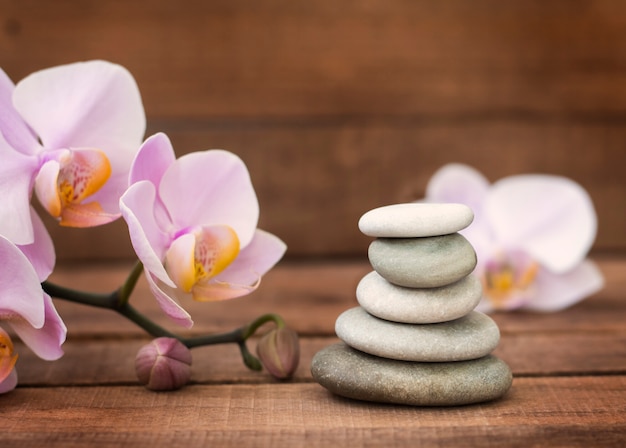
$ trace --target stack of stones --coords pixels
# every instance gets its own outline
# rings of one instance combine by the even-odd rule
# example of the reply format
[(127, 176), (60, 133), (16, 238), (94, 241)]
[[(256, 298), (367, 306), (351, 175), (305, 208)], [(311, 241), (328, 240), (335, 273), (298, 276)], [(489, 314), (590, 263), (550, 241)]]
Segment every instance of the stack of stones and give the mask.
[(459, 405), (489, 401), (503, 396), (511, 386), (512, 374), (506, 363), (491, 354), (500, 341), (499, 329), (491, 318), (474, 310), (483, 295), (480, 281), (471, 273), (476, 266), (476, 255), (472, 246), (459, 232), (473, 221), (471, 208), (461, 204), (426, 204), (412, 203), (386, 206), (369, 211), (359, 220), (359, 228), (364, 234), (374, 237), (367, 254), (374, 270), (360, 281), (356, 293), (359, 305), (342, 313), (336, 321), (335, 330), (342, 342), (325, 348), (314, 356), (311, 369), (314, 378), (325, 388), (341, 396), (368, 401), (425, 406)]

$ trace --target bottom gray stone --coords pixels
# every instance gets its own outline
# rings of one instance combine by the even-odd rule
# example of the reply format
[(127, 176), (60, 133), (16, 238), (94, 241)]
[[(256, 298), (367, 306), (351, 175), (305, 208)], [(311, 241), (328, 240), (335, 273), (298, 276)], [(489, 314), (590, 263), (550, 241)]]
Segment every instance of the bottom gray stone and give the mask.
[(512, 372), (506, 363), (493, 355), (489, 355), (475, 360), (437, 363), (414, 362), (393, 360), (378, 357), (355, 350), (342, 342), (325, 348), (318, 352), (312, 359), (311, 370), (314, 379), (331, 392), (344, 397), (366, 401), (421, 406), (446, 406), (463, 405), (488, 401), (502, 397), (512, 385)]

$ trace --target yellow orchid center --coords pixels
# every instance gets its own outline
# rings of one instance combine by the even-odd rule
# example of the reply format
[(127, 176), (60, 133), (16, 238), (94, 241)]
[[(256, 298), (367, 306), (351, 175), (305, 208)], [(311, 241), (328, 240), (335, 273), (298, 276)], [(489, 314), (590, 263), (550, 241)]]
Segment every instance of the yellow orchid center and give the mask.
[(60, 220), (60, 224), (65, 226), (82, 227), (108, 222), (109, 220), (98, 215), (106, 215), (97, 201), (86, 202), (88, 198), (101, 189), (111, 175), (111, 165), (105, 153), (97, 149), (70, 150), (59, 162), (60, 166), (58, 173), (54, 179), (48, 177), (49, 180), (39, 187), (38, 194), (43, 204), (51, 215)]
[(1, 329), (0, 330), (0, 382), (4, 381), (12, 371), (15, 365), (18, 355), (14, 353), (14, 349), (13, 344), (8, 334)]
[(499, 257), (495, 260), (491, 260), (486, 264), (483, 276), (483, 290), (486, 297), (488, 298), (495, 309), (506, 309), (512, 306), (512, 301), (531, 292), (539, 269), (538, 263), (525, 257)]
[(239, 239), (236, 233), (230, 226), (222, 225), (216, 226), (204, 227), (195, 232), (183, 235), (175, 240), (167, 251), (165, 265), (168, 273), (177, 287), (188, 293), (193, 292), (194, 286), (206, 284), (230, 265), (236, 258), (239, 253), (240, 247)]

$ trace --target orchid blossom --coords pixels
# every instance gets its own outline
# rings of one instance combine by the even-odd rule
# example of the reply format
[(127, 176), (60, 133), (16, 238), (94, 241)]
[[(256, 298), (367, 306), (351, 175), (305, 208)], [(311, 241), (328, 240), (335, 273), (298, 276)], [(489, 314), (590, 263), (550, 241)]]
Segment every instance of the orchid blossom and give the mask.
[[(7, 325), (36, 354), (44, 360), (55, 360), (62, 356), (63, 352), (61, 348), (66, 336), (66, 327), (57, 312), (49, 295), (42, 290), (41, 282), (45, 280), (53, 269), (55, 258), (52, 242), (39, 217), (31, 210), (34, 233), (34, 242), (29, 245), (17, 246), (4, 237), (0, 235), (0, 258), (4, 261), (3, 268), (0, 272), (0, 325)], [(10, 335), (0, 327), (0, 394), (11, 390), (17, 385), (17, 374), (14, 368), (17, 358)]]
[(145, 129), (145, 116), (138, 88), (130, 73), (120, 66), (102, 61), (91, 61), (55, 67), (33, 73), (14, 85), (4, 72), (0, 70), (0, 188), (4, 198), (0, 205), (0, 233), (16, 244), (30, 244), (33, 240), (33, 225), (30, 219), (30, 200), (34, 190), (44, 208), (64, 226), (87, 227), (111, 222), (120, 216), (118, 202), (127, 185), (129, 168), (142, 140)]
[(429, 202), (449, 202), (463, 203), (474, 209), (475, 221), (462, 232), (476, 250), (478, 262), (475, 272), (483, 282), (483, 299), (478, 308), (484, 311), (522, 308), (540, 311), (556, 311), (567, 307), (598, 291), (603, 285), (603, 277), (593, 262), (585, 258), (595, 238), (597, 227), (597, 219), (591, 199), (581, 186), (567, 178), (549, 175), (521, 175), (504, 178), (491, 185), (481, 173), (466, 165), (452, 164), (443, 167), (433, 175), (427, 187), (425, 200)]
[(280, 239), (257, 228), (259, 205), (247, 170), (240, 158), (225, 150), (212, 150), (188, 154), (176, 159), (171, 143), (165, 134), (159, 133), (149, 138), (141, 147), (131, 168), (129, 188), (120, 201), (120, 208), (129, 228), (132, 245), (144, 267), (150, 288), (167, 315), (182, 326), (190, 327), (193, 323), (189, 315), (180, 305), (179, 298), (187, 296), (199, 301), (211, 301), (235, 298), (254, 291), (263, 275), (283, 256), (286, 247)]

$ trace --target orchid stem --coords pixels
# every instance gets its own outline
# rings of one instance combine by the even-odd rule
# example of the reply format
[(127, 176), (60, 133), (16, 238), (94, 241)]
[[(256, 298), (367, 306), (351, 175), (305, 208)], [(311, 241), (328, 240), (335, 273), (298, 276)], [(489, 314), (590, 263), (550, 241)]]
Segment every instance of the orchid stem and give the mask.
[(131, 321), (144, 330), (153, 337), (167, 337), (179, 339), (182, 343), (182, 338), (157, 324), (142, 314), (127, 302), (116, 308), (114, 310)]
[(119, 288), (118, 293), (118, 303), (121, 307), (128, 302), (133, 291), (143, 271), (143, 263), (137, 261), (134, 266), (123, 285)]
[(271, 313), (260, 316), (248, 324), (228, 332), (202, 336), (184, 337), (176, 334), (159, 325), (141, 313), (129, 303), (130, 296), (143, 270), (142, 263), (137, 263), (122, 286), (117, 290), (111, 293), (94, 293), (79, 291), (54, 284), (48, 281), (42, 283), (43, 290), (51, 296), (72, 302), (115, 311), (137, 325), (153, 337), (166, 337), (178, 339), (182, 343), (189, 348), (228, 343), (237, 343), (245, 365), (252, 370), (262, 370), (262, 364), (256, 357), (249, 352), (246, 342), (260, 327), (269, 322), (273, 322), (277, 328), (285, 327), (285, 322), (279, 315)]
[(42, 284), (43, 291), (51, 296), (73, 302), (101, 308), (111, 309), (115, 309), (118, 301), (118, 296), (117, 292), (111, 293), (94, 293), (79, 291), (61, 286), (45, 280)]

